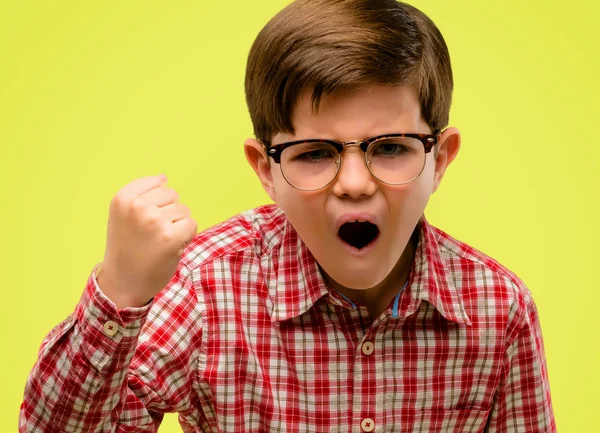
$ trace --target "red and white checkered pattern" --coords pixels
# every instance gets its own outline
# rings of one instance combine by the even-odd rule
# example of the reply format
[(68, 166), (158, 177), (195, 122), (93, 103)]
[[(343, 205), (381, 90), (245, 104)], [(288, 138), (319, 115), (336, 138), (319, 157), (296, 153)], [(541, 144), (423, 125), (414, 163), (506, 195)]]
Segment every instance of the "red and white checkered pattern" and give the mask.
[(370, 432), (555, 432), (541, 331), (534, 302), (528, 289), (515, 275), (490, 258), (429, 225), (423, 217), (419, 224), (419, 242), (407, 286), (378, 318), (371, 320), (365, 307), (356, 306), (326, 285), (313, 257), (277, 205), (266, 205), (236, 216), (197, 235), (187, 249), (172, 282), (147, 307), (119, 311), (100, 291), (93, 272), (74, 314), (51, 331), (42, 344), (37, 361), (27, 383), (19, 420), (20, 432), (156, 432), (164, 412), (178, 412), (184, 432)]

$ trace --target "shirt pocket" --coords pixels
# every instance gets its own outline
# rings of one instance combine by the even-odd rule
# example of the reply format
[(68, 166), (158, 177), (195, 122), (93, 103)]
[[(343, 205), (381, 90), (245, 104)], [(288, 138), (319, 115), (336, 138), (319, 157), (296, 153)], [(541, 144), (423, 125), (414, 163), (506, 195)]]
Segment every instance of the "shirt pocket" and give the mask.
[(422, 433), (426, 432), (429, 433), (476, 433), (483, 432), (485, 428), (490, 410), (474, 409), (454, 409), (452, 410), (429, 410), (415, 411), (412, 416), (414, 419), (406, 421), (405, 426), (401, 431), (405, 432)]

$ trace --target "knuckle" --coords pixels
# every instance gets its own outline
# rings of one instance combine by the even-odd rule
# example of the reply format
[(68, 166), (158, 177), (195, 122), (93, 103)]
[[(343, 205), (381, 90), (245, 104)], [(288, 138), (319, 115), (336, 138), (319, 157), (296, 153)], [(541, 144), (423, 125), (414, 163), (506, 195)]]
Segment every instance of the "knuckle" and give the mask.
[(164, 228), (160, 233), (159, 239), (161, 243), (169, 244), (173, 242), (175, 236), (174, 235), (173, 231), (169, 228)]
[(160, 222), (161, 218), (157, 208), (151, 207), (141, 207), (135, 211), (136, 220), (140, 221), (141, 225), (147, 228), (153, 228), (157, 226)]
[(141, 197), (142, 196), (135, 196), (129, 203), (129, 210), (133, 213), (141, 218), (148, 218), (153, 216), (151, 211), (151, 207), (147, 206)]
[(130, 207), (135, 210), (143, 208), (143, 204), (142, 200), (140, 196), (135, 196), (130, 202)]
[(158, 225), (160, 224), (163, 219), (163, 218), (159, 209), (155, 207), (151, 206), (144, 209), (143, 214), (144, 217), (147, 222), (151, 224)]

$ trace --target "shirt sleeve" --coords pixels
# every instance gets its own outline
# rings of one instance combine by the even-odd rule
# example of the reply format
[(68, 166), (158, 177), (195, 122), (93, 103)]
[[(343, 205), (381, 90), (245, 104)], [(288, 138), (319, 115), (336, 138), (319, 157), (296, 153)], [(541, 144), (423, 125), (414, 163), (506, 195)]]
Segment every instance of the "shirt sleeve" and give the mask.
[(508, 340), (508, 347), (505, 354), (501, 381), (491, 411), (488, 425), (485, 431), (489, 433), (504, 432), (517, 432), (538, 433), (557, 432), (553, 413), (542, 334), (536, 307), (530, 293), (527, 290), (527, 299), (523, 301), (520, 313), (515, 314), (518, 318), (513, 321), (514, 325), (509, 325)]
[(156, 432), (165, 412), (197, 411), (191, 403), (192, 375), (195, 353), (192, 349), (201, 338), (202, 323), (197, 301), (191, 281), (191, 275), (181, 263), (173, 278), (149, 306), (118, 311), (115, 305), (102, 293), (92, 272), (81, 299), (72, 315), (52, 330), (42, 342), (36, 362), (28, 378), (19, 416), (19, 432), (110, 432), (121, 431)]

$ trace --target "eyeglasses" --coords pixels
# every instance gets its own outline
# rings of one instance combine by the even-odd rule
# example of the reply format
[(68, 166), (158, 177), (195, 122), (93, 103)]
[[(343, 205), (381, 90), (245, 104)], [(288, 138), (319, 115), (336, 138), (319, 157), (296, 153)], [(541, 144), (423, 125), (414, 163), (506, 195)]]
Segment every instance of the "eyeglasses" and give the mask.
[(364, 152), (365, 164), (372, 175), (381, 182), (392, 185), (400, 185), (412, 182), (421, 174), (425, 165), (426, 155), (439, 140), (439, 132), (432, 134), (410, 133), (403, 133), (383, 135), (370, 138), (363, 141), (355, 140), (345, 142), (323, 139), (313, 139), (288, 142), (266, 147), (267, 153), (280, 167), (283, 176), (290, 185), (300, 190), (311, 191), (324, 188), (333, 182), (339, 172), (342, 160), (341, 153), (345, 147), (358, 146)]

